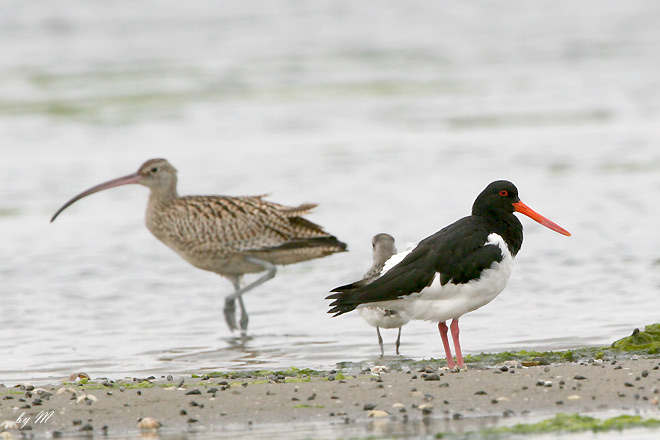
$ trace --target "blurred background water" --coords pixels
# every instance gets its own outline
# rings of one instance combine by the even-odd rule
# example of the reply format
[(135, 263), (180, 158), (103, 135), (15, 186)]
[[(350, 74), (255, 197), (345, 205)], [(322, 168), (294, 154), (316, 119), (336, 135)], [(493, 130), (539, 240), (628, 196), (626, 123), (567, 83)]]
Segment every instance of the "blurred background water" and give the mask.
[[(509, 179), (517, 184), (524, 202), (574, 233), (567, 239), (523, 217), (526, 239), (507, 289), (491, 304), (462, 318), (462, 345), (467, 354), (512, 349), (553, 349), (609, 343), (641, 325), (659, 321), (660, 105), (660, 3), (653, 1), (477, 1), (468, 3), (376, 1), (119, 1), (65, 0), (58, 2), (5, 0), (0, 11), (0, 381), (53, 379), (81, 370), (95, 376), (147, 375), (234, 369), (331, 368), (341, 361), (377, 360), (376, 332), (355, 313), (331, 319), (324, 298), (330, 288), (359, 278), (371, 264), (371, 237), (380, 231), (394, 234), (401, 249), (467, 214), (475, 197), (493, 179)], [(64, 201), (92, 185), (132, 172), (150, 157), (165, 157), (179, 169), (179, 194), (269, 195), (271, 200), (284, 203), (318, 202), (312, 219), (349, 244), (351, 252), (280, 269), (277, 277), (246, 296), (252, 338), (242, 345), (233, 338), (222, 318), (223, 296), (233, 288), (225, 279), (193, 268), (151, 236), (144, 226), (147, 189), (134, 186), (115, 189), (82, 200), (50, 225), (49, 218)], [(432, 323), (414, 322), (403, 328), (402, 355), (417, 359), (442, 356), (441, 342)], [(384, 331), (386, 353), (393, 356), (395, 331)]]

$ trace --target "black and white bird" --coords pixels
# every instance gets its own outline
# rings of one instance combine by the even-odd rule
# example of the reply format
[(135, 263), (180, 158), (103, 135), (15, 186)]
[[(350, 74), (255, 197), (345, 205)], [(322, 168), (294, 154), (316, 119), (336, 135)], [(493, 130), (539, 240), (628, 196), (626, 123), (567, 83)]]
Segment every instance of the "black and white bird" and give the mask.
[[(379, 278), (367, 284), (361, 281), (335, 288), (327, 298), (333, 300), (329, 312), (337, 316), (363, 306), (375, 306), (405, 312), (413, 319), (437, 322), (449, 368), (465, 369), (460, 345), (458, 321), (460, 317), (489, 303), (505, 288), (513, 266), (513, 260), (521, 247), (523, 239), (523, 226), (513, 212), (518, 212), (563, 235), (570, 236), (569, 232), (531, 209), (520, 200), (517, 188), (510, 181), (496, 181), (489, 184), (477, 197), (472, 208), (472, 214), (457, 221), (423, 240), (412, 250), (398, 254), (388, 260)], [(448, 339), (446, 321), (452, 319), (450, 327), (456, 355), (456, 364), (453, 359)]]
[[(376, 328), (382, 358), (384, 355), (383, 340), (380, 332), (380, 328), (393, 329), (398, 329), (398, 333), (395, 345), (396, 349), (396, 354), (399, 355), (401, 332), (401, 328), (410, 321), (410, 317), (406, 312), (378, 307), (362, 307), (357, 310), (365, 321), (370, 325)], [(391, 235), (384, 233), (379, 233), (372, 238), (373, 254), (373, 265), (365, 274), (362, 282), (366, 284), (371, 282), (380, 276), (385, 264), (391, 257), (397, 253), (395, 245), (395, 240)]]

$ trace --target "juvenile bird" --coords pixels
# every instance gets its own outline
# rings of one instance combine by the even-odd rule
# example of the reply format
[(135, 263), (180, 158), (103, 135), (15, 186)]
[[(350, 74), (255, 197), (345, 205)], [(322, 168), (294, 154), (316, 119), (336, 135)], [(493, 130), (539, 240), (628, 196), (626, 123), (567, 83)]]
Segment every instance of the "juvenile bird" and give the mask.
[[(398, 333), (395, 345), (396, 349), (396, 354), (399, 355), (400, 342), (402, 326), (406, 324), (410, 321), (410, 317), (404, 312), (378, 307), (362, 307), (357, 309), (365, 321), (372, 326), (376, 328), (382, 358), (384, 355), (383, 340), (380, 332), (380, 328), (385, 328), (389, 329), (398, 328)], [(373, 254), (373, 264), (369, 271), (365, 273), (363, 280), (365, 284), (371, 282), (379, 277), (387, 260), (397, 253), (395, 245), (395, 240), (391, 235), (384, 233), (379, 233), (372, 238)]]

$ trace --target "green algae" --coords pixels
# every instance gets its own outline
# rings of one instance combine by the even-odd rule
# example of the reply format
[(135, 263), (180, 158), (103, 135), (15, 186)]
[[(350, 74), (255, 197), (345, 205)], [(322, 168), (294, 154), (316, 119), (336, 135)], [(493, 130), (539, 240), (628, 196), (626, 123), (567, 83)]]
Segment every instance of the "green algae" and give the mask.
[[(81, 379), (79, 383), (70, 383), (64, 382), (63, 386), (75, 386), (81, 389), (88, 390), (111, 389), (118, 389), (122, 388), (127, 389), (140, 389), (157, 387), (156, 385), (148, 380), (129, 382), (124, 381), (108, 382), (99, 382), (86, 379)], [(160, 384), (159, 387), (164, 387), (171, 386), (170, 384)]]
[(645, 351), (650, 355), (654, 355), (660, 353), (660, 323), (654, 323), (646, 326), (643, 332), (636, 328), (631, 335), (618, 340), (612, 343), (611, 347), (617, 350), (626, 351)]
[[(652, 418), (645, 419), (640, 416), (622, 415), (602, 420), (593, 417), (576, 414), (564, 414), (560, 413), (552, 417), (536, 423), (528, 424), (518, 424), (508, 427), (491, 428), (480, 431), (480, 434), (487, 436), (498, 436), (504, 434), (535, 434), (565, 432), (575, 432), (586, 431), (599, 432), (641, 427), (648, 428), (656, 428), (660, 427), (660, 420)], [(445, 433), (441, 433), (435, 438), (441, 438), (445, 436)]]

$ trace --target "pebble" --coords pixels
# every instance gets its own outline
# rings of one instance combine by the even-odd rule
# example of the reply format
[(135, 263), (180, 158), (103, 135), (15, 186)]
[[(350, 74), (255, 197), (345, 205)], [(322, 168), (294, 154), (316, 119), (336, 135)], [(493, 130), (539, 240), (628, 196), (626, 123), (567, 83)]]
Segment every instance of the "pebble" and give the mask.
[(152, 429), (152, 430), (160, 428), (162, 425), (158, 420), (152, 417), (146, 417), (139, 420), (138, 424), (138, 428), (141, 429)]
[(584, 376), (577, 374), (574, 377), (575, 380), (585, 380), (588, 379)]
[(19, 429), (19, 428), (18, 424), (14, 421), (10, 420), (6, 420), (1, 423), (0, 424), (0, 429)]
[(430, 374), (429, 374), (424, 377), (424, 381), (438, 381), (440, 380), (440, 376), (438, 374), (434, 373)]
[(185, 395), (200, 395), (201, 393), (202, 392), (198, 389), (194, 389), (185, 393)]
[(380, 410), (371, 410), (367, 415), (367, 417), (374, 418), (379, 418), (388, 417), (389, 415), (390, 414), (386, 411)]
[(363, 410), (368, 411), (373, 410), (377, 405), (372, 403), (368, 403), (363, 406)]

